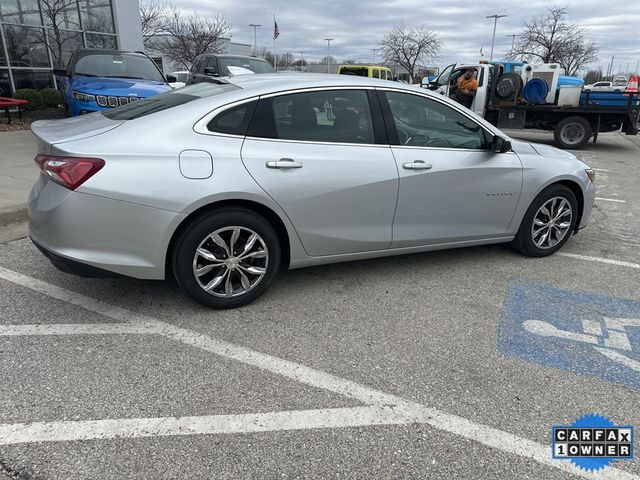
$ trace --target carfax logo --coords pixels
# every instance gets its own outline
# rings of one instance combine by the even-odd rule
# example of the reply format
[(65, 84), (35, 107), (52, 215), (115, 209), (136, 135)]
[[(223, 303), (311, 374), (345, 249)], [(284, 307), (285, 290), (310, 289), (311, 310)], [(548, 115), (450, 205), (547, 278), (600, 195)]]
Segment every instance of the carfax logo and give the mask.
[(634, 453), (634, 426), (618, 426), (605, 417), (597, 415), (587, 415), (576, 420), (573, 424), (566, 426), (553, 426), (552, 431), (552, 455), (554, 459), (570, 460), (576, 466), (587, 471), (600, 471), (616, 460), (632, 460)]

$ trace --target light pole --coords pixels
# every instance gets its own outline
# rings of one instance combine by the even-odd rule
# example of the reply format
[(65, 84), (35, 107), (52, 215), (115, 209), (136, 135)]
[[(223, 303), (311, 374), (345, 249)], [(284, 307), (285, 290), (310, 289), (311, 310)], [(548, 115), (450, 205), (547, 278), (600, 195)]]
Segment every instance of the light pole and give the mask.
[(515, 44), (515, 38), (519, 36), (520, 35), (514, 34), (510, 34), (512, 35), (507, 35), (507, 37), (511, 37), (512, 39), (511, 54), (513, 57), (513, 53)]
[(249, 24), (250, 27), (253, 27), (254, 31), (254, 54), (256, 57), (258, 53), (257, 46), (257, 28), (263, 26), (260, 24)]
[(301, 51), (300, 54), (300, 63), (301, 71), (304, 71), (304, 57), (303, 57), (305, 52)]
[(327, 41), (327, 72), (329, 75), (330, 71), (330, 42), (334, 40), (333, 38), (326, 38), (323, 40)]
[(495, 37), (497, 22), (498, 18), (502, 18), (507, 16), (508, 15), (503, 15), (493, 14), (495, 15), (491, 15), (484, 17), (487, 18), (493, 18), (494, 20), (494, 26), (493, 30), (492, 43), (490, 57), (490, 63), (492, 60), (494, 48)]

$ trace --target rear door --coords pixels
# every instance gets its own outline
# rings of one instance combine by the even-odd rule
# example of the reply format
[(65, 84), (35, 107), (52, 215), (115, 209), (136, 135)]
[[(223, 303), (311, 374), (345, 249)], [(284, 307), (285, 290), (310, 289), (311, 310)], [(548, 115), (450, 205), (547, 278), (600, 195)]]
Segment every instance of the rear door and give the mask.
[(242, 161), (254, 179), (283, 209), (293, 224), (308, 254), (314, 256), (332, 255), (386, 249), (391, 242), (392, 224), (398, 189), (398, 173), (394, 159), (386, 140), (378, 103), (373, 90), (340, 88), (281, 94), (260, 99), (242, 149)]

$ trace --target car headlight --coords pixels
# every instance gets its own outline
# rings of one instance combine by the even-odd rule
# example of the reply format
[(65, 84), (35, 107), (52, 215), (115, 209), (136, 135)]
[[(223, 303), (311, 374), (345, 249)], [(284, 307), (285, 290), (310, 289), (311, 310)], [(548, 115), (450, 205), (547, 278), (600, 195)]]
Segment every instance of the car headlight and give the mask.
[(595, 183), (596, 178), (596, 174), (594, 170), (590, 169), (585, 169), (585, 171), (588, 177), (592, 183)]
[(95, 95), (83, 93), (81, 92), (74, 91), (73, 90), (72, 95), (75, 100), (88, 102), (95, 101), (96, 99)]

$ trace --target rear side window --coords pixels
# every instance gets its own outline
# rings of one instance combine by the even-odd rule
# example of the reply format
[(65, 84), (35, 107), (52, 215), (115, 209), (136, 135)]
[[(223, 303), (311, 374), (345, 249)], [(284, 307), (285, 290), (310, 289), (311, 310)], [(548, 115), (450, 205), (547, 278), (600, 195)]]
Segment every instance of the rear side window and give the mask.
[(228, 109), (219, 114), (210, 121), (207, 127), (211, 132), (245, 136), (249, 122), (254, 112), (257, 101), (252, 101)]
[(359, 143), (370, 144), (375, 143), (371, 113), (366, 92), (361, 90), (330, 90), (324, 91), (297, 93), (262, 99), (257, 108), (247, 135), (251, 136), (281, 139), (339, 143)]

